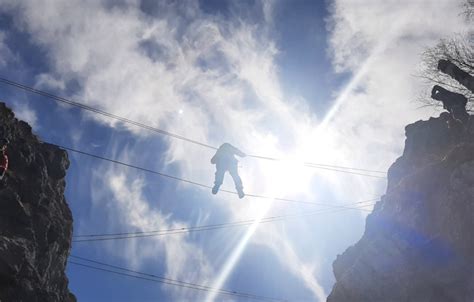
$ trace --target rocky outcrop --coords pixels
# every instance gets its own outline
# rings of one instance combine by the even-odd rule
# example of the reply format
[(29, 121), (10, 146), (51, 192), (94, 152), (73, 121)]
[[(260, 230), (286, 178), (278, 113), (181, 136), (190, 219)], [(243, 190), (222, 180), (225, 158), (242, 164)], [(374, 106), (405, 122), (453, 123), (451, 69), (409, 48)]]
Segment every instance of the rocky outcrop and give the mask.
[(373, 212), (367, 218), (365, 231), (360, 241), (340, 255), (333, 264), (336, 283), (327, 301), (332, 302), (362, 301), (366, 302), (403, 301), (429, 302), (444, 301), (474, 301), (474, 117), (469, 118), (466, 127), (450, 122), (448, 127), (449, 114), (443, 113), (437, 118), (432, 118), (427, 121), (419, 121), (406, 127), (406, 141), (404, 153), (389, 169), (387, 192), (377, 204)]
[(68, 280), (65, 274), (65, 269), (71, 245), (72, 227), (72, 216), (64, 196), (66, 170), (69, 165), (67, 153), (53, 146), (42, 143), (32, 134), (31, 128), (27, 123), (17, 120), (11, 110), (6, 107), (4, 103), (0, 103), (0, 136), (8, 138), (10, 142), (7, 153), (9, 157), (9, 170), (5, 178), (0, 183), (0, 302), (17, 301), (32, 302), (39, 301), (76, 301), (75, 297), (68, 291)]

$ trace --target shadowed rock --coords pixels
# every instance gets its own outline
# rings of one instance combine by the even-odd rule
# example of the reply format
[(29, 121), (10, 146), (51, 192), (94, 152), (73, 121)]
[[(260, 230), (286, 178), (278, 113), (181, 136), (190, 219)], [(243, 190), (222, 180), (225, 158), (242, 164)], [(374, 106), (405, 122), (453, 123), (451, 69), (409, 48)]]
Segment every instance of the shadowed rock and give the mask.
[(469, 118), (465, 128), (448, 127), (449, 114), (444, 113), (438, 118), (432, 118), (427, 121), (419, 121), (406, 127), (406, 141), (404, 153), (388, 170), (388, 187), (387, 192), (376, 205), (373, 212), (367, 218), (365, 231), (361, 239), (337, 258), (333, 265), (336, 282), (327, 300), (328, 302), (359, 301), (369, 302), (411, 301), (415, 302), (474, 301), (474, 295), (474, 175), (474, 119)]
[(6, 107), (4, 103), (0, 103), (0, 135), (10, 140), (7, 152), (10, 160), (9, 171), (0, 184), (0, 301), (32, 301), (76, 301), (75, 296), (68, 291), (68, 280), (65, 274), (65, 269), (71, 245), (72, 227), (72, 215), (64, 197), (65, 177), (69, 162), (66, 152), (48, 144), (40, 143), (27, 123), (17, 120), (11, 110)]

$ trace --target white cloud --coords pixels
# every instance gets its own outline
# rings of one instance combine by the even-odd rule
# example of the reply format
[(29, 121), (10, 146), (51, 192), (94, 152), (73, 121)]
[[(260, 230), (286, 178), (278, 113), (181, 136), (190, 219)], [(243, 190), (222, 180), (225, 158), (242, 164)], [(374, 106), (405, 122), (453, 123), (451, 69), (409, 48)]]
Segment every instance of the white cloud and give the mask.
[[(178, 229), (189, 226), (184, 222), (174, 219), (151, 206), (150, 201), (155, 201), (162, 197), (149, 198), (143, 193), (147, 183), (143, 176), (138, 173), (122, 167), (111, 166), (105, 163), (97, 168), (91, 181), (92, 185), (91, 189), (95, 209), (106, 208), (108, 215), (102, 223), (108, 224), (109, 233), (121, 229), (143, 231), (173, 229)], [(169, 236), (150, 237), (144, 240), (125, 240), (117, 242), (107, 242), (107, 253), (119, 258), (135, 269), (157, 274), (156, 268), (163, 264), (165, 268), (165, 277), (200, 284), (207, 284), (213, 275), (213, 269), (201, 246), (189, 242), (189, 234), (177, 234)], [(172, 293), (175, 299), (182, 300), (191, 299), (197, 295), (195, 291), (167, 286), (163, 288)], [(118, 158), (125, 162), (130, 162), (133, 157), (127, 148), (120, 151)], [(155, 264), (150, 266), (149, 262)], [(189, 268), (199, 268), (198, 270)]]
[(0, 31), (0, 68), (1, 68), (6, 66), (8, 62), (15, 61), (17, 60), (15, 56), (10, 49), (6, 43), (7, 33), (3, 31)]
[(13, 109), (14, 112), (16, 117), (17, 118), (26, 122), (34, 129), (37, 131), (39, 127), (37, 115), (35, 111), (27, 105), (23, 103), (15, 103)]
[[(305, 263), (297, 253), (288, 238), (292, 238), (286, 234), (283, 236), (274, 236), (274, 234), (282, 233), (282, 229), (277, 229), (271, 226), (264, 229), (261, 234), (262, 242), (276, 250), (278, 250), (280, 254), (279, 258), (283, 267), (287, 267), (290, 273), (301, 278), (304, 282), (309, 290), (313, 293), (314, 297), (319, 301), (325, 301), (327, 295), (324, 289), (321, 285), (315, 272), (317, 263)], [(314, 259), (315, 262), (318, 259)]]
[(48, 88), (51, 89), (59, 90), (63, 90), (66, 88), (65, 85), (64, 81), (54, 78), (49, 74), (41, 74), (37, 76), (36, 77), (36, 87), (42, 89)]
[(405, 125), (421, 118), (426, 118), (434, 112), (432, 108), (418, 109), (421, 105), (415, 101), (421, 89), (429, 89), (422, 81), (414, 76), (419, 65), (421, 52), (427, 47), (433, 45), (441, 38), (466, 30), (467, 26), (459, 15), (460, 1), (390, 1), (355, 1), (337, 0), (332, 7), (330, 49), (335, 67), (339, 71), (350, 72), (355, 75), (362, 70), (361, 75), (354, 81), (353, 85), (340, 100), (340, 105), (330, 121), (330, 131), (337, 145), (363, 166), (378, 168), (386, 168), (401, 152)]

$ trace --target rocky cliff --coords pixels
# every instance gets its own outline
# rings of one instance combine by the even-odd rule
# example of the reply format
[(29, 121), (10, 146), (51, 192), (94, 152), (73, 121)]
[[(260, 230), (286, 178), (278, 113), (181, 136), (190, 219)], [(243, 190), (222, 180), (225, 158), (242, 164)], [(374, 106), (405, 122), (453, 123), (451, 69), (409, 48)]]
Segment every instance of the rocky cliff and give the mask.
[(18, 301), (31, 302), (40, 301), (75, 301), (75, 297), (68, 291), (68, 280), (65, 274), (65, 269), (71, 245), (72, 227), (72, 216), (64, 197), (65, 176), (69, 163), (66, 152), (48, 144), (41, 143), (32, 133), (31, 128), (27, 123), (17, 120), (11, 110), (6, 107), (4, 103), (0, 103), (0, 136), (9, 139), (10, 143), (7, 151), (10, 167), (5, 178), (0, 183), (0, 302)]
[(444, 301), (474, 301), (474, 118), (470, 118), (465, 128), (458, 124), (448, 123), (449, 115), (443, 112), (438, 118), (432, 118), (427, 121), (419, 121), (406, 127), (406, 142), (403, 154), (389, 169), (387, 191), (367, 218), (365, 232), (359, 242), (337, 257), (333, 265), (336, 283), (327, 301), (332, 302), (362, 301), (366, 302), (403, 301), (429, 302)]

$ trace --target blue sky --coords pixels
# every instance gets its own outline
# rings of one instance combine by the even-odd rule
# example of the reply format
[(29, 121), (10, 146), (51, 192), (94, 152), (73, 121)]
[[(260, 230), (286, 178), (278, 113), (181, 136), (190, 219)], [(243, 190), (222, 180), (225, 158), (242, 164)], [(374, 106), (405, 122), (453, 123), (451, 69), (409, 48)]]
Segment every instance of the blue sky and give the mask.
[[(405, 124), (437, 114), (436, 108), (420, 108), (416, 98), (430, 87), (414, 76), (419, 66), (420, 52), (440, 39), (470, 29), (459, 16), (459, 3), (448, 0), (424, 1), (372, 1), (366, 0), (298, 1), (52, 1), (48, 2), (0, 0), (0, 72), (1, 76), (193, 139), (215, 145), (228, 141), (248, 153), (285, 158), (280, 162), (267, 162), (245, 157), (239, 164), (246, 193), (335, 204), (356, 202), (380, 196), (386, 181), (301, 167), (303, 161), (384, 170), (401, 154)], [(127, 240), (73, 244), (72, 254), (173, 279), (293, 301), (324, 301), (334, 282), (331, 265), (334, 259), (362, 235), (366, 211), (344, 211), (266, 224), (185, 234)], [(312, 211), (316, 206), (248, 198), (240, 200), (235, 196), (221, 193), (214, 197), (208, 190), (70, 153), (71, 164), (67, 178), (66, 197), (73, 212), (75, 234), (142, 231), (211, 224)], [(51, 100), (2, 85), (0, 96), (21, 118), (29, 121), (42, 140), (72, 147), (210, 185), (213, 181), (212, 150), (58, 104)], [(82, 301), (245, 301), (235, 297), (217, 295), (117, 276), (69, 265), (70, 289)], [(233, 190), (233, 185), (227, 175), (223, 187)]]

